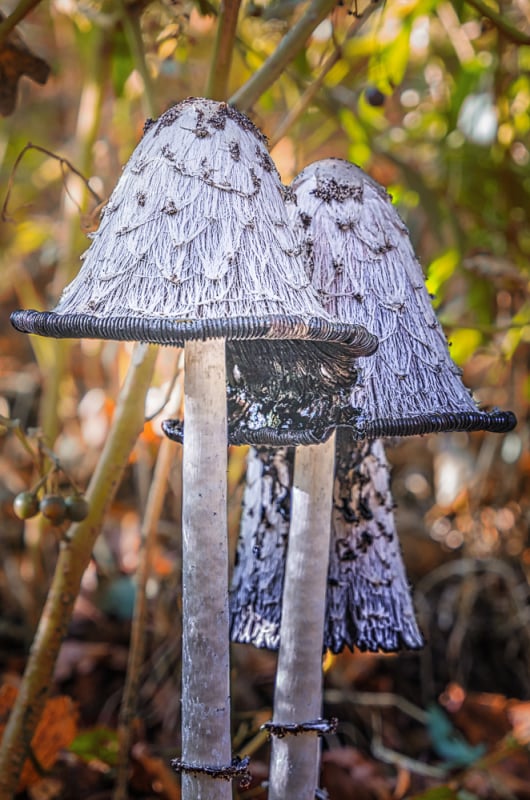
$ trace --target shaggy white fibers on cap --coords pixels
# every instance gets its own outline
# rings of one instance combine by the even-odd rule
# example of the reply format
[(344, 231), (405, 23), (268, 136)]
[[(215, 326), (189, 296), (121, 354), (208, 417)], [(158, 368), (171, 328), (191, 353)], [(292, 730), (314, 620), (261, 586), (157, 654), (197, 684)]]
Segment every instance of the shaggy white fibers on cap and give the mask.
[(458, 429), (510, 430), (515, 424), (515, 416), (509, 412), (481, 413), (461, 379), (461, 373), (450, 357), (446, 338), (433, 310), (421, 267), (416, 259), (407, 230), (385, 190), (355, 165), (338, 159), (326, 159), (309, 165), (293, 180), (294, 201), (288, 204), (295, 231), (303, 249), (307, 273), (325, 309), (342, 321), (363, 325), (379, 338), (379, 347), (373, 358), (359, 358), (359, 379), (352, 391), (352, 405), (360, 407), (369, 420), (364, 430), (368, 436), (399, 435)]

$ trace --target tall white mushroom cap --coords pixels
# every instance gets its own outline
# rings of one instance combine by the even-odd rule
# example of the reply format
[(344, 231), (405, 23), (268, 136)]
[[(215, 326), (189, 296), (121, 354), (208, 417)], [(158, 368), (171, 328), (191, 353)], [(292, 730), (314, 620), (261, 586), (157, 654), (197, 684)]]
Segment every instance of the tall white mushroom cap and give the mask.
[(436, 431), (462, 429), (509, 430), (517, 423), (511, 411), (486, 413), (480, 410), (461, 380), (461, 372), (451, 359), (445, 335), (434, 313), (421, 268), (415, 256), (407, 230), (385, 190), (358, 167), (341, 159), (327, 159), (310, 164), (292, 181), (293, 201), (287, 205), (298, 237), (302, 241), (308, 275), (319, 294), (324, 308), (339, 319), (364, 325), (379, 338), (379, 349), (372, 359), (359, 358), (360, 375), (351, 395), (352, 405), (362, 408), (366, 416), (364, 435), (371, 438), (388, 435), (406, 435)]
[[(284, 200), (285, 190), (266, 148), (264, 137), (248, 118), (225, 103), (190, 97), (147, 124), (145, 134), (129, 160), (103, 212), (102, 219), (75, 279), (66, 287), (53, 312), (19, 311), (11, 315), (14, 326), (22, 331), (57, 337), (78, 337), (135, 340), (182, 346), (186, 340), (226, 338), (230, 380), (234, 385), (238, 440), (255, 442), (290, 443), (319, 440), (330, 433), (329, 409), (344, 408), (343, 417), (353, 423), (359, 412), (353, 412), (345, 395), (357, 377), (353, 358), (373, 352), (377, 340), (362, 327), (339, 322), (323, 310), (305, 271), (298, 244), (290, 226)], [(279, 419), (273, 408), (292, 392), (291, 375), (303, 383), (307, 378), (327, 426), (317, 425), (307, 412), (296, 419)], [(277, 367), (272, 400), (267, 393), (266, 366), (273, 362)], [(343, 364), (338, 379), (330, 376), (327, 363), (336, 357)]]
[[(14, 312), (13, 323), (20, 329), (52, 336), (151, 339), (170, 344), (190, 338), (215, 338), (216, 321), (220, 319), (218, 336), (232, 338), (253, 338), (251, 321), (297, 320), (306, 324), (305, 331), (285, 338), (313, 338), (340, 341), (357, 338), (360, 331), (340, 325), (324, 312), (304, 271), (298, 245), (288, 222), (280, 179), (265, 146), (264, 137), (248, 118), (227, 104), (201, 98), (189, 98), (166, 111), (156, 122), (149, 121), (144, 135), (129, 160), (103, 212), (101, 223), (84, 255), (81, 268), (75, 279), (65, 288), (53, 312)], [(314, 337), (315, 328), (323, 329)], [(119, 324), (106, 324), (117, 319)]]
[(205, 99), (190, 99), (166, 111), (155, 123), (148, 123), (146, 132), (129, 161), (104, 211), (100, 228), (92, 235), (93, 243), (85, 255), (80, 273), (64, 291), (55, 311), (61, 314), (91, 314), (98, 317), (121, 316), (190, 318), (194, 319), (296, 314), (303, 317), (324, 316), (297, 257), (297, 245), (287, 224), (281, 184), (260, 132), (249, 120), (230, 106)]

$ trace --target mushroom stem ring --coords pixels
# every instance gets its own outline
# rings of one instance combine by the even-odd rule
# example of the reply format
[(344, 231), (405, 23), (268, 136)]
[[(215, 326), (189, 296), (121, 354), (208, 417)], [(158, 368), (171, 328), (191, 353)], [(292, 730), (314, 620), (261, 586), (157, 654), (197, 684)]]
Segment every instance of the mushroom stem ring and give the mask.
[(189, 763), (179, 759), (172, 759), (171, 766), (174, 771), (179, 774), (184, 772), (195, 775), (202, 774), (208, 775), (211, 779), (216, 779), (230, 781), (234, 779), (239, 779), (241, 789), (248, 788), (251, 782), (251, 775), (247, 768), (251, 759), (247, 756), (243, 758), (235, 756), (229, 765), (202, 765), (195, 763)]
[(336, 732), (339, 720), (334, 717), (329, 720), (320, 718), (312, 721), (297, 723), (278, 723), (270, 722), (264, 723), (261, 727), (262, 730), (266, 730), (270, 737), (274, 736), (281, 739), (287, 736), (295, 736), (306, 733), (311, 733), (315, 732), (320, 736)]

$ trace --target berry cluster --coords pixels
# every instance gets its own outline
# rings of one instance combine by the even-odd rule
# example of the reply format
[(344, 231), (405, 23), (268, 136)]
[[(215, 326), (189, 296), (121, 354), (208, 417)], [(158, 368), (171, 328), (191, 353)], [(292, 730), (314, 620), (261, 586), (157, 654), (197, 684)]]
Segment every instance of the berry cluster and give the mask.
[(58, 494), (47, 493), (38, 498), (36, 491), (25, 491), (20, 493), (14, 498), (13, 505), (15, 514), (21, 519), (25, 520), (36, 516), (39, 512), (54, 525), (59, 525), (66, 521), (78, 522), (83, 520), (88, 516), (89, 506), (83, 495), (76, 491), (65, 496)]

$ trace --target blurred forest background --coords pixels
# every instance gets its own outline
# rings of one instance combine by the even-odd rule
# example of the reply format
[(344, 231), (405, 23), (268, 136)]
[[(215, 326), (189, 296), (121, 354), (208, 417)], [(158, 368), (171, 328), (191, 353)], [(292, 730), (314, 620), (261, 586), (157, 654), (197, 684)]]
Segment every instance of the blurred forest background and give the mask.
[[(362, 5), (313, 3), (325, 18), (274, 78), (249, 99), (242, 91), (239, 105), (269, 137), (272, 156), (286, 184), (309, 162), (332, 155), (352, 160), (387, 187), (408, 226), (454, 358), (481, 404), (516, 411), (520, 425), (506, 436), (464, 433), (409, 439), (390, 448), (398, 528), (427, 647), (420, 653), (392, 655), (347, 653), (325, 659), (325, 712), (342, 720), (336, 735), (324, 737), (322, 784), (331, 800), (405, 798), (530, 798), (530, 464), (528, 423), (530, 340), (530, 7), (528, 0), (389, 0)], [(22, 20), (6, 39), (0, 23), (0, 205), (0, 413), (4, 421), (0, 443), (0, 731), (5, 724), (51, 582), (64, 525), (50, 525), (39, 516), (22, 523), (13, 512), (13, 497), (35, 485), (59, 459), (63, 471), (51, 471), (44, 489), (66, 493), (88, 486), (107, 438), (133, 348), (126, 344), (99, 341), (59, 342), (20, 335), (10, 327), (9, 313), (18, 308), (49, 309), (77, 270), (88, 232), (98, 227), (98, 213), (141, 135), (145, 119), (188, 96), (213, 91), (210, 74), (219, 12), (218, 0), (43, 0), (2, 2), (4, 18), (18, 9)], [(146, 422), (105, 516), (57, 664), (44, 727), (38, 731), (18, 788), (32, 799), (113, 797), (118, 758), (118, 716), (126, 669), (142, 535), (152, 531), (152, 570), (145, 583), (147, 602), (146, 656), (140, 672), (128, 783), (130, 796), (179, 798), (178, 782), (166, 765), (179, 751), (180, 592), (179, 587), (179, 447), (171, 444), (170, 489), (155, 520), (142, 521), (161, 443), (160, 422), (179, 401), (180, 367), (178, 353), (160, 351), (146, 399)], [(270, 717), (276, 656), (244, 646), (233, 647), (234, 752), (252, 753), (253, 786), (233, 791), (242, 800), (265, 797), (268, 744), (259, 726)], [(308, 10), (299, 0), (242, 0), (226, 97), (240, 91)], [(245, 448), (232, 448), (229, 461), (230, 529), (232, 556), (238, 529), (245, 465)], [(89, 179), (90, 191), (70, 166)]]

